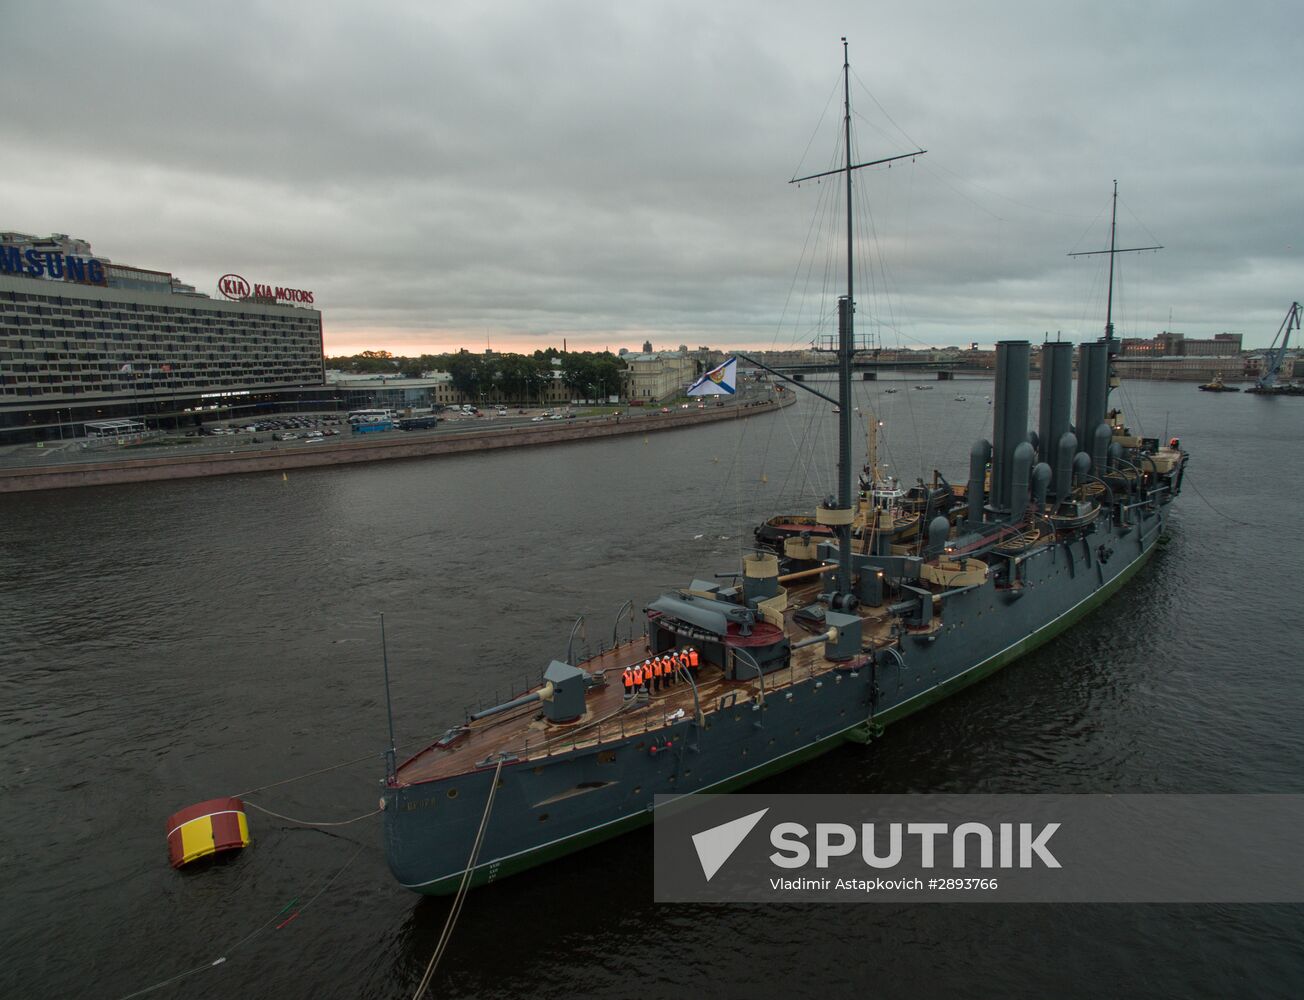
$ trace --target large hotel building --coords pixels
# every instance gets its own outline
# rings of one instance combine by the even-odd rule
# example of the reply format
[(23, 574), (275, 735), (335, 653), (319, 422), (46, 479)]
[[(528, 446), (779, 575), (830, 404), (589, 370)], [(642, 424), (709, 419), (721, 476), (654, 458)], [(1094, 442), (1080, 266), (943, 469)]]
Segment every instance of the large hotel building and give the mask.
[(89, 425), (120, 419), (141, 421), (151, 428), (189, 428), (216, 414), (272, 413), (284, 409), (335, 409), (340, 403), (335, 390), (324, 383), (321, 311), (301, 304), (312, 294), (224, 279), (221, 289), (232, 301), (209, 298), (165, 272), (124, 266), (94, 255), (87, 243), (58, 234), (47, 237), (0, 231), (0, 445), (81, 436)]

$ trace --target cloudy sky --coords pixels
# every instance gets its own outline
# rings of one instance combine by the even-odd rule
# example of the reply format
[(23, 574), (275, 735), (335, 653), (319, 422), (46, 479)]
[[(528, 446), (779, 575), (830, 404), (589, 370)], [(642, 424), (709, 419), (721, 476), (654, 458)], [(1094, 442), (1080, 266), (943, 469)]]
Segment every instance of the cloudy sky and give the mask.
[(786, 183), (831, 164), (840, 125), (841, 34), (851, 41), (854, 156), (868, 160), (926, 147), (926, 157), (857, 174), (858, 220), (872, 236), (858, 280), (859, 323), (887, 347), (1100, 335), (1104, 313), (1103, 258), (1069, 259), (1067, 252), (1107, 246), (1111, 182), (1119, 180), (1119, 245), (1163, 244), (1164, 251), (1121, 257), (1114, 316), (1120, 335), (1244, 333), (1248, 346), (1268, 343), (1292, 300), (1304, 296), (1304, 59), (1304, 7), (1290, 3), (1120, 0), (874, 3), (590, 2), (559, 0), (349, 4), (5, 3), (1, 36), (0, 229), (78, 235), (115, 261), (171, 271), (209, 293), (222, 273), (313, 290), (323, 311), (328, 354), (383, 347), (398, 353), (493, 348), (658, 346), (794, 347), (826, 331), (803, 293), (831, 289), (840, 264), (821, 244), (837, 185)]

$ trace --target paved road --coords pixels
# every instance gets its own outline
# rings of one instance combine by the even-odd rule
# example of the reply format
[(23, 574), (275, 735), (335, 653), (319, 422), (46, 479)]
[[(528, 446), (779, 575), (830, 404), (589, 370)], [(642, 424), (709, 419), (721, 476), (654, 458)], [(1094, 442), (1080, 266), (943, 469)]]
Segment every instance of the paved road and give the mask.
[[(239, 432), (235, 434), (186, 438), (166, 435), (160, 443), (119, 446), (112, 442), (88, 443), (84, 438), (0, 447), (0, 468), (40, 468), (68, 464), (207, 454), (234, 453), (282, 449), (329, 448), (336, 444), (360, 439), (345, 422), (333, 427), (341, 434), (322, 438), (272, 441), (272, 432)], [(420, 437), (471, 431), (493, 432), (534, 425), (542, 410), (536, 408), (505, 416), (489, 415), (470, 417), (442, 413), (439, 427), (421, 430), (376, 432), (377, 439), (391, 439), (398, 435)], [(662, 416), (660, 407), (626, 407), (619, 415), (620, 420), (654, 420)], [(764, 390), (745, 391), (727, 402), (726, 407), (739, 406), (768, 396)], [(298, 417), (309, 419), (339, 418), (339, 413), (277, 414), (277, 420)], [(579, 415), (566, 422), (605, 421), (616, 418), (612, 413)], [(287, 433), (307, 433), (304, 429)]]

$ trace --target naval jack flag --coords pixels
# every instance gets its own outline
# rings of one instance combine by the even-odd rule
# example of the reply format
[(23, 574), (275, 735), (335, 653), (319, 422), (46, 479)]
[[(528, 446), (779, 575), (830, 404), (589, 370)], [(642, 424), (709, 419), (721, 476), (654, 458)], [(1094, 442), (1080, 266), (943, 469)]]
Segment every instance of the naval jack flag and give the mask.
[(720, 365), (706, 373), (689, 387), (686, 394), (690, 396), (716, 395), (723, 393), (734, 394), (736, 390), (736, 375), (737, 359), (731, 357)]

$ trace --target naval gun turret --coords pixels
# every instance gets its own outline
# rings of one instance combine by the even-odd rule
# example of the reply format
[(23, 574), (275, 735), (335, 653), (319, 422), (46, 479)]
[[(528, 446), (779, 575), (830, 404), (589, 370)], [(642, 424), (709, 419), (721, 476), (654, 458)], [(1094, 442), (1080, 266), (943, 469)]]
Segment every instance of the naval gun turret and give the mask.
[(477, 712), (469, 716), (472, 722), (536, 702), (541, 703), (543, 714), (548, 721), (557, 723), (574, 721), (585, 714), (585, 696), (588, 688), (598, 683), (592, 675), (576, 666), (553, 659), (544, 673), (544, 685), (536, 691), (513, 700)]

